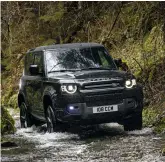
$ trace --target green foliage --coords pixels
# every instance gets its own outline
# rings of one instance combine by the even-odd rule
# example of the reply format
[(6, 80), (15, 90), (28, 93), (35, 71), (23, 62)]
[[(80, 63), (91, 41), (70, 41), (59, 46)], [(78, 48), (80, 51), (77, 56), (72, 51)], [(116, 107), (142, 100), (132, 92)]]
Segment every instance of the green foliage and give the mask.
[(45, 41), (44, 41), (42, 45), (52, 45), (55, 41), (53, 39), (49, 39)]
[[(2, 8), (2, 41), (1, 39), (2, 53), (2, 103), (7, 106), (17, 107), (17, 95), (19, 78), (22, 74), (23, 64), (23, 59), (26, 51), (31, 48), (38, 46), (56, 43), (87, 42), (96, 42), (101, 43), (109, 49), (112, 56), (117, 58), (121, 58), (126, 61), (132, 73), (136, 75), (138, 80), (144, 86), (145, 94), (145, 101), (149, 101), (150, 105), (160, 102), (165, 92), (165, 77), (164, 73), (165, 69), (165, 24), (164, 20), (165, 14), (164, 2), (120, 2), (116, 1), (108, 2), (65, 2), (16, 2), (1, 2)], [(144, 124), (147, 125), (151, 123), (150, 119), (154, 119), (158, 111), (155, 107), (154, 109), (146, 108), (143, 113), (144, 117)]]
[(1, 131), (2, 135), (12, 133), (14, 133), (16, 130), (15, 125), (14, 127), (15, 122), (9, 113), (6, 108), (3, 107), (5, 106), (1, 106)]
[(165, 118), (164, 120), (162, 119), (158, 124), (154, 126), (154, 128), (155, 132), (160, 133), (165, 131)]
[(156, 119), (158, 114), (155, 112), (157, 111), (151, 108), (144, 108), (143, 113), (143, 126), (145, 127), (152, 126), (154, 124), (155, 120)]
[(164, 131), (165, 131), (165, 97), (164, 95), (163, 100), (162, 100), (157, 104), (144, 109), (143, 112), (143, 125), (147, 127), (147, 126), (151, 126), (153, 127), (155, 132), (160, 133)]
[(5, 91), (5, 95), (3, 97), (2, 95), (2, 100), (1, 101), (3, 105), (7, 106), (10, 98), (12, 97), (13, 92), (12, 88), (9, 88), (9, 89)]
[(50, 10), (49, 9), (47, 14), (49, 15), (46, 15), (42, 16), (41, 15), (40, 20), (43, 20), (45, 22), (50, 22), (48, 21), (53, 22), (51, 21), (56, 22), (60, 21), (64, 14), (64, 9), (61, 4), (63, 3), (61, 3), (59, 4), (57, 9), (55, 8), (54, 7), (55, 10), (54, 11)]
[(13, 108), (18, 108), (18, 94), (15, 94), (11, 96), (8, 102), (8, 106), (12, 107)]

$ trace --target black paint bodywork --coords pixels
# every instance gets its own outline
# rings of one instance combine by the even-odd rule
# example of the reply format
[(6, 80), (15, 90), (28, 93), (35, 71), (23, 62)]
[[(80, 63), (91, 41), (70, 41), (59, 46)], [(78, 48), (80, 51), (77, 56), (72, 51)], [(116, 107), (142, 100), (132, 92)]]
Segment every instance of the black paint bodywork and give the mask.
[[(99, 46), (103, 47), (102, 45), (93, 43), (86, 43), (82, 44), (78, 43), (76, 44), (54, 45), (51, 46), (39, 47), (28, 51), (26, 55), (32, 53), (34, 54), (38, 52), (43, 56), (43, 71), (42, 75), (30, 75), (24, 74), (21, 78), (20, 83), (21, 83), (19, 92), (18, 97), (18, 101), (19, 105), (22, 100), (24, 100), (27, 106), (29, 112), (36, 118), (41, 121), (45, 121), (45, 109), (44, 105), (50, 103), (44, 103), (45, 96), (50, 98), (53, 104), (56, 114), (58, 121), (64, 122), (68, 122), (74, 124), (95, 124), (113, 122), (123, 123), (125, 119), (130, 117), (137, 112), (141, 113), (143, 108), (143, 96), (142, 87), (138, 84), (132, 88), (129, 89), (125, 88), (125, 81), (135, 77), (131, 74), (123, 71), (115, 70), (86, 70), (71, 72), (58, 72), (52, 73), (48, 75), (45, 66), (45, 51), (49, 49), (54, 49), (66, 47), (69, 48), (73, 48), (78, 46), (89, 47)], [(105, 105), (118, 105), (119, 112), (112, 112), (93, 114), (92, 107), (97, 106), (103, 106)], [(77, 85), (78, 89), (75, 94), (70, 94), (61, 91), (61, 85), (70, 84), (68, 83), (72, 83)], [(76, 108), (75, 112), (71, 112), (68, 110), (68, 106), (73, 106)]]

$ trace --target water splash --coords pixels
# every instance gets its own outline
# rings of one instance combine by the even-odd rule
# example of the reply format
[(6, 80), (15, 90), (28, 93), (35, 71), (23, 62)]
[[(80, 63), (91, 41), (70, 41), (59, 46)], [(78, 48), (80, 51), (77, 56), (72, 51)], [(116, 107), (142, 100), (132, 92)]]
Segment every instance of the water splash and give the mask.
[(136, 162), (161, 162), (165, 161), (160, 155), (161, 146), (162, 142), (161, 139), (156, 137), (153, 132), (152, 128), (144, 128), (141, 130), (135, 131), (125, 132), (122, 126), (116, 123), (109, 124), (103, 124), (99, 126), (97, 130), (92, 131), (88, 131), (86, 138), (81, 138), (78, 133), (65, 132), (61, 132), (49, 133), (42, 131), (41, 127), (37, 127), (33, 126), (30, 128), (24, 129), (18, 127), (16, 134), (11, 137), (16, 140), (19, 147), (11, 150), (3, 150), (7, 153), (3, 152), (2, 160), (3, 162), (18, 161), (22, 162), (26, 161), (45, 162), (50, 162), (57, 161), (66, 162), (64, 161), (70, 162), (74, 161), (83, 162), (88, 161), (92, 162), (109, 161), (120, 161), (127, 162), (125, 161)]
[(138, 130), (130, 131), (127, 132), (128, 135), (149, 135), (153, 134), (153, 129), (151, 128), (143, 128), (142, 130)]

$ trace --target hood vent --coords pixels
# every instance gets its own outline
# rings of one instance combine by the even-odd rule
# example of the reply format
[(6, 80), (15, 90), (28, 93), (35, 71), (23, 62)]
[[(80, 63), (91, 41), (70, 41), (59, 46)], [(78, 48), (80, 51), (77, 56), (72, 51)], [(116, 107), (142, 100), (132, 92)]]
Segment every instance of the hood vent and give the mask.
[(90, 89), (103, 88), (107, 88), (105, 87), (109, 88), (113, 88), (120, 87), (120, 83), (109, 83), (111, 84), (106, 84), (92, 85), (85, 85), (84, 88), (86, 89)]
[(89, 92), (99, 91), (102, 90), (100, 91), (114, 90), (112, 91), (116, 90), (120, 90), (124, 89), (123, 80), (122, 78), (96, 78), (92, 79), (88, 79), (88, 81), (84, 82), (83, 82), (81, 90), (81, 92), (86, 92), (90, 91)]

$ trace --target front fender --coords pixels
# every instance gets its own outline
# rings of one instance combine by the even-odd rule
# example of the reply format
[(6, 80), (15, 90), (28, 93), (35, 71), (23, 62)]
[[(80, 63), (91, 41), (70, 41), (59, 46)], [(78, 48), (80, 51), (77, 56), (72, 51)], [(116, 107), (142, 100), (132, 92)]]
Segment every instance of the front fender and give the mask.
[(18, 93), (17, 101), (18, 105), (19, 108), (22, 101), (23, 100), (28, 107), (28, 103), (25, 95), (23, 92), (23, 91), (20, 90)]
[(52, 102), (53, 106), (55, 106), (56, 101), (57, 93), (54, 87), (52, 86), (48, 86), (46, 87), (45, 87), (42, 98), (43, 103), (44, 102), (44, 98), (45, 96), (49, 96)]
[(44, 90), (43, 94), (43, 98), (46, 94), (47, 95), (51, 96), (56, 95), (56, 91), (54, 87), (52, 86), (47, 86)]

